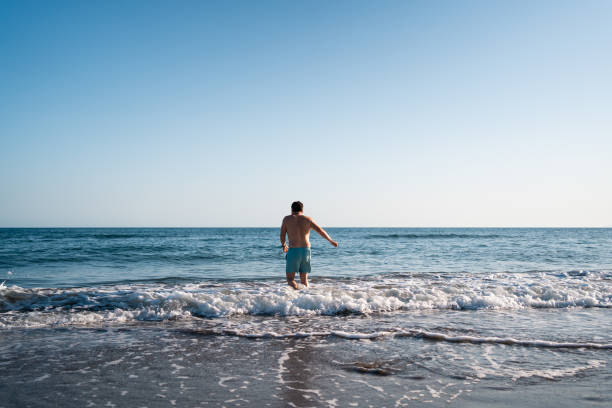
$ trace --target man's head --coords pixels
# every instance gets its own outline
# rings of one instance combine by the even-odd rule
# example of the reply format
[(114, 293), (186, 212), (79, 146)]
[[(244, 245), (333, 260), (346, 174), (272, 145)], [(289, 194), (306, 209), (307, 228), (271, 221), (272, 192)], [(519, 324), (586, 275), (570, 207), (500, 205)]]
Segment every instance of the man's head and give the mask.
[(298, 213), (303, 211), (303, 203), (299, 201), (296, 201), (291, 204), (291, 209), (293, 213)]

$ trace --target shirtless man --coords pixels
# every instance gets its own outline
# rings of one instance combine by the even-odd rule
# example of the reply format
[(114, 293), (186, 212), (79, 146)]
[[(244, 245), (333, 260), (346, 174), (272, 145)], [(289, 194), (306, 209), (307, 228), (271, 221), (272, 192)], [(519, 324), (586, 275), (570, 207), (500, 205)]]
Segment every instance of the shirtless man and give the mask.
[[(280, 234), (280, 239), (283, 250), (286, 254), (286, 276), (288, 284), (295, 289), (299, 288), (294, 279), (296, 271), (300, 273), (300, 281), (304, 286), (308, 286), (307, 274), (311, 271), (310, 259), (311, 255), (309, 238), (310, 230), (314, 230), (331, 243), (335, 247), (339, 246), (337, 242), (332, 240), (325, 230), (317, 225), (312, 218), (303, 215), (303, 205), (299, 200), (291, 204), (292, 214), (283, 218)], [(287, 234), (289, 238), (289, 246), (285, 242), (285, 238)]]

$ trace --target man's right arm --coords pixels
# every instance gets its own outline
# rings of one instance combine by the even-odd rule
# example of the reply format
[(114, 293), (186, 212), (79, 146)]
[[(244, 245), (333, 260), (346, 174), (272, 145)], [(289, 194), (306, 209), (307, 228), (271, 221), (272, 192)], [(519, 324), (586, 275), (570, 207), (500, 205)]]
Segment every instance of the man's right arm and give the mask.
[(288, 251), (288, 248), (285, 242), (286, 238), (287, 230), (286, 226), (285, 219), (283, 219), (280, 232), (280, 238), (281, 244), (283, 248), (283, 251), (286, 252)]
[(331, 239), (331, 238), (324, 229), (317, 225), (314, 221), (315, 220), (310, 219), (311, 223), (311, 228), (317, 232), (317, 233), (330, 242), (330, 244), (334, 246), (334, 247), (338, 247), (338, 243), (335, 241)]

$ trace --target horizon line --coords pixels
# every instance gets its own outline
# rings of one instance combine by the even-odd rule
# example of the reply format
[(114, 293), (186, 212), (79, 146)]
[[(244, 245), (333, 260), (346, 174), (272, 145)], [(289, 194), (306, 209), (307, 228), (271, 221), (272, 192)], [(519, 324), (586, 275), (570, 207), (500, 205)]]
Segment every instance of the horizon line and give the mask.
[[(344, 228), (348, 229), (352, 228), (371, 229), (380, 229), (384, 228), (389, 229), (612, 229), (612, 226), (326, 226), (323, 228)], [(274, 228), (280, 228), (280, 226), (24, 226), (16, 226), (10, 227), (0, 226), (0, 229), (251, 229)]]

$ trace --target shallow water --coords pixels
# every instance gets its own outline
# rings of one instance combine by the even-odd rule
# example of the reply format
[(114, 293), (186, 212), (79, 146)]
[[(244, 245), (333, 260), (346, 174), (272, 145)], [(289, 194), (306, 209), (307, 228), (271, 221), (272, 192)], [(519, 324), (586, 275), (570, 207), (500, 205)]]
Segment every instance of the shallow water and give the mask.
[(224, 406), (406, 406), (410, 405), (507, 406), (514, 404), (533, 406), (606, 406), (612, 395), (612, 229), (329, 229), (341, 245), (336, 251), (318, 237), (313, 237), (313, 270), (310, 288), (294, 292), (283, 283), (284, 258), (277, 241), (278, 229), (0, 229), (0, 406), (47, 406), (60, 397), (63, 406)]

